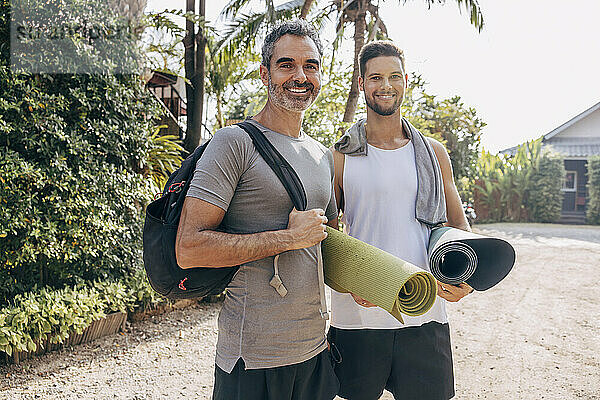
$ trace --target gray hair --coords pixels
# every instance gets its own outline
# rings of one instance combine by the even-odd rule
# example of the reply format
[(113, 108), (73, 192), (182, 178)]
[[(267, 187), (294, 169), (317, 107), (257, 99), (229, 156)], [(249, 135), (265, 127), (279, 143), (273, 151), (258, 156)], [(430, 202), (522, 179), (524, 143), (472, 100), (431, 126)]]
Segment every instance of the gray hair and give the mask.
[(270, 70), (270, 64), (274, 49), (275, 43), (283, 36), (287, 34), (303, 37), (308, 37), (313, 40), (321, 57), (323, 53), (323, 47), (317, 32), (313, 26), (304, 19), (297, 19), (299, 20), (285, 21), (278, 24), (269, 32), (264, 41), (262, 48), (262, 64)]

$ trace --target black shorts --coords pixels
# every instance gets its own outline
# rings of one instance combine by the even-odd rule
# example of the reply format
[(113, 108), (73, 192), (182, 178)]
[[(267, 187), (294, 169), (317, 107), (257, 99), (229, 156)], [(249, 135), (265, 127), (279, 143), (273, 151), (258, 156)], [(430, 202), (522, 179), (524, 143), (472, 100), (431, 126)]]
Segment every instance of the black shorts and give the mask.
[(213, 400), (332, 400), (338, 392), (339, 384), (333, 369), (332, 359), (328, 350), (325, 350), (316, 356), (302, 363), (279, 367), (262, 369), (246, 369), (241, 357), (230, 374), (215, 365), (215, 381), (213, 393)]
[(446, 400), (454, 397), (454, 381), (449, 329), (449, 325), (431, 322), (418, 327), (410, 327), (398, 329), (361, 329), (351, 330), (330, 328), (328, 338), (334, 354), (338, 350), (342, 359), (334, 367), (340, 383), (339, 396), (351, 400), (378, 400), (385, 389), (389, 391), (399, 400)]

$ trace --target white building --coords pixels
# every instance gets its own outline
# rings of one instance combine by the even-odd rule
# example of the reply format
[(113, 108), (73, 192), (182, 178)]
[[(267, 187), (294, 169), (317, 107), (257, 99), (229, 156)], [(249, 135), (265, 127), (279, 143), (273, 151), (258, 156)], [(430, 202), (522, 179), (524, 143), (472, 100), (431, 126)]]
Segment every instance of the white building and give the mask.
[[(549, 147), (555, 152), (561, 154), (564, 158), (564, 164), (566, 172), (562, 190), (564, 195), (560, 222), (569, 223), (585, 223), (585, 215), (588, 199), (587, 185), (588, 181), (587, 170), (587, 162), (590, 156), (600, 155), (600, 102), (599, 102), (543, 136), (542, 147)], [(510, 154), (515, 152), (516, 146), (502, 151), (501, 153)]]

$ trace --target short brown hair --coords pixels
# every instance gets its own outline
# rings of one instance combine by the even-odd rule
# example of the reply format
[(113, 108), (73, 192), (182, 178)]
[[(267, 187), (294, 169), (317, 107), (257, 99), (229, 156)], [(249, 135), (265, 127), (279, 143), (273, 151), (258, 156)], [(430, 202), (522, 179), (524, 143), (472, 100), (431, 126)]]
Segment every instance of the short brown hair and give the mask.
[(382, 56), (390, 56), (397, 57), (400, 59), (403, 71), (405, 73), (405, 63), (403, 50), (396, 46), (392, 41), (386, 40), (377, 40), (369, 43), (363, 46), (359, 54), (359, 65), (360, 75), (364, 78), (366, 63), (371, 59)]

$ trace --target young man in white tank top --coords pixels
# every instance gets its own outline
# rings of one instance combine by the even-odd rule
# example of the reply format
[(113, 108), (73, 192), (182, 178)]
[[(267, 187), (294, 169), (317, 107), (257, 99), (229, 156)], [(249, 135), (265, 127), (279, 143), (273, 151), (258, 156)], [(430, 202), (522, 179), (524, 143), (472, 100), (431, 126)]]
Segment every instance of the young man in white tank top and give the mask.
[[(460, 198), (453, 180), (450, 160), (444, 145), (433, 139), (424, 139), (422, 148), (432, 149), (431, 161), (415, 156), (416, 145), (409, 134), (408, 122), (402, 119), (400, 108), (407, 83), (403, 52), (390, 41), (368, 43), (359, 54), (360, 68), (359, 87), (364, 93), (367, 106), (367, 119), (358, 123), (350, 129), (349, 134), (363, 135), (366, 140), (359, 154), (334, 150), (335, 176), (334, 185), (338, 207), (342, 211), (346, 230), (352, 236), (389, 252), (428, 271), (427, 249), (431, 226), (416, 219), (416, 200), (420, 185), (431, 184), (418, 176), (418, 162), (439, 163), (445, 202), (446, 225), (470, 231), (462, 209)], [(454, 397), (454, 386), (450, 339), (445, 301), (457, 302), (473, 290), (466, 282), (458, 286), (438, 283), (438, 297), (432, 309), (423, 316), (415, 317), (403, 316), (405, 323), (401, 323), (384, 310), (353, 294), (344, 294), (332, 291), (332, 317), (329, 341), (341, 353), (341, 360), (335, 367), (341, 386), (339, 396), (354, 400), (377, 400), (385, 389), (393, 393), (396, 399), (443, 400)]]

